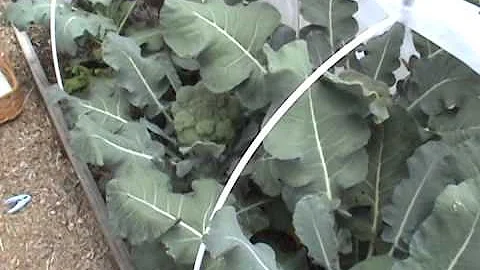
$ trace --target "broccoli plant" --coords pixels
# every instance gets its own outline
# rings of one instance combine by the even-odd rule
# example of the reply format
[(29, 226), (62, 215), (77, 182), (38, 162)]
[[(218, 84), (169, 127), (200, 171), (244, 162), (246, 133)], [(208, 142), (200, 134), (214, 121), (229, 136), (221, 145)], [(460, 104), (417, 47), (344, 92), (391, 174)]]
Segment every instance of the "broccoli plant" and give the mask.
[[(385, 30), (351, 51), (344, 50), (366, 35), (358, 34), (363, 1), (340, 0), (258, 1), (226, 0), (165, 0), (158, 16), (143, 16), (158, 13), (158, 6), (152, 7), (152, 1), (84, 0), (76, 6), (62, 2), (57, 5), (57, 47), (68, 56), (69, 66), (89, 67), (68, 71), (65, 82), (74, 93), (52, 92), (61, 103), (70, 128), (71, 145), (85, 162), (112, 172), (106, 184), (106, 202), (113, 231), (129, 244), (137, 269), (253, 269), (257, 270), (368, 269), (477, 269), (480, 262), (475, 250), (480, 239), (480, 117), (480, 78), (472, 65), (475, 55), (461, 61), (419, 34), (410, 31), (390, 17), (374, 25)], [(26, 28), (30, 23), (47, 24), (49, 16), (49, 0), (18, 0), (8, 6), (7, 18), (20, 28)], [(269, 126), (272, 115), (302, 87), (305, 91), (283, 116), (257, 145), (258, 151), (250, 151), (259, 130)], [(333, 65), (315, 82), (310, 78), (325, 67), (325, 62)], [(412, 45), (416, 50), (407, 54), (402, 49)], [(246, 167), (243, 171), (233, 167), (243, 162)], [(244, 162), (243, 153), (254, 157)], [(337, 62), (330, 60), (346, 52)], [(477, 6), (463, 3), (472, 10)]]

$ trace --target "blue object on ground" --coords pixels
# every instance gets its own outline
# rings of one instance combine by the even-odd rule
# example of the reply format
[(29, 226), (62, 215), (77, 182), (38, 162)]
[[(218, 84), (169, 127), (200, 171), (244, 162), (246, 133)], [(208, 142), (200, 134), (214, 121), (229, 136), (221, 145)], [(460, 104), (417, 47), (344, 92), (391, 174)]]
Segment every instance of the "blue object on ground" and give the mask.
[(4, 201), (5, 204), (10, 208), (7, 212), (7, 213), (12, 214), (17, 212), (24, 208), (31, 200), (32, 198), (30, 195), (26, 194), (20, 194), (22, 195), (17, 195), (9, 198)]

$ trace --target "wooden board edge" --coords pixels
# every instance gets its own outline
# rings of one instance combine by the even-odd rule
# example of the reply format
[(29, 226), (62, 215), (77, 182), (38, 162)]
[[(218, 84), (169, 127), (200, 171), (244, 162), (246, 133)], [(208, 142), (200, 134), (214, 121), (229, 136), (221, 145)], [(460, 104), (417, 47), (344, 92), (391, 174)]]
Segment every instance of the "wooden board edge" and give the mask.
[(126, 244), (119, 238), (112, 233), (108, 224), (108, 213), (105, 202), (102, 197), (90, 171), (85, 163), (78, 158), (75, 154), (69, 143), (68, 132), (67, 126), (60, 108), (54, 104), (49, 103), (47, 97), (47, 92), (55, 90), (58, 87), (49, 83), (43, 68), (33, 47), (30, 38), (25, 32), (21, 32), (14, 27), (15, 33), (18, 41), (30, 68), (38, 89), (46, 106), (48, 113), (60, 139), (65, 151), (75, 171), (84, 190), (91, 207), (110, 248), (110, 250), (120, 270), (134, 270), (134, 268)]

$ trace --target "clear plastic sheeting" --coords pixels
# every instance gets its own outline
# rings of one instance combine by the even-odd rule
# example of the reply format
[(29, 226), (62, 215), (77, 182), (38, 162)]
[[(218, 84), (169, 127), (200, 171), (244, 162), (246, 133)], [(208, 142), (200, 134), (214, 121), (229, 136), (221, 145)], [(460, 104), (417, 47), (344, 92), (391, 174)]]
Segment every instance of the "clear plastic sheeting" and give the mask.
[[(480, 35), (472, 30), (480, 24), (480, 8), (463, 0), (361, 0), (357, 0), (359, 9), (355, 16), (359, 25), (359, 32), (363, 31), (372, 25), (384, 19), (388, 16), (396, 18), (406, 26), (438, 45), (471, 67), (475, 71), (480, 74)], [(301, 5), (299, 0), (262, 0), (273, 5), (279, 10), (282, 15), (282, 22), (287, 25), (295, 29), (301, 28), (308, 24), (301, 16), (299, 10)], [(410, 36), (406, 35), (406, 43), (402, 49), (402, 59), (416, 53), (411, 44)]]
[(480, 35), (474, 30), (480, 23), (480, 8), (463, 0), (419, 0), (415, 1), (395, 0), (375, 0), (385, 11), (388, 15), (398, 17), (403, 24), (415, 31), (444, 49), (471, 67), (475, 71), (480, 74)]

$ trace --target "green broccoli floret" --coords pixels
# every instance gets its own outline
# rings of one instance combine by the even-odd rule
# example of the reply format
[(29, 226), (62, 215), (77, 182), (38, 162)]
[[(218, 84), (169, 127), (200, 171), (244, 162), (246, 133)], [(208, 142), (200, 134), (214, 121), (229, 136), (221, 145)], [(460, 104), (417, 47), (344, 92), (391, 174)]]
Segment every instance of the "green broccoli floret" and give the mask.
[(186, 86), (178, 90), (176, 96), (176, 100), (172, 105), (171, 109), (174, 120), (174, 127), (176, 131), (178, 140), (183, 145), (190, 145), (198, 141), (209, 141), (221, 144), (227, 144), (231, 142), (235, 135), (235, 123), (238, 122), (241, 112), (241, 107), (238, 99), (228, 93), (220, 94), (216, 94), (209, 91), (203, 84), (200, 83), (194, 86)]

